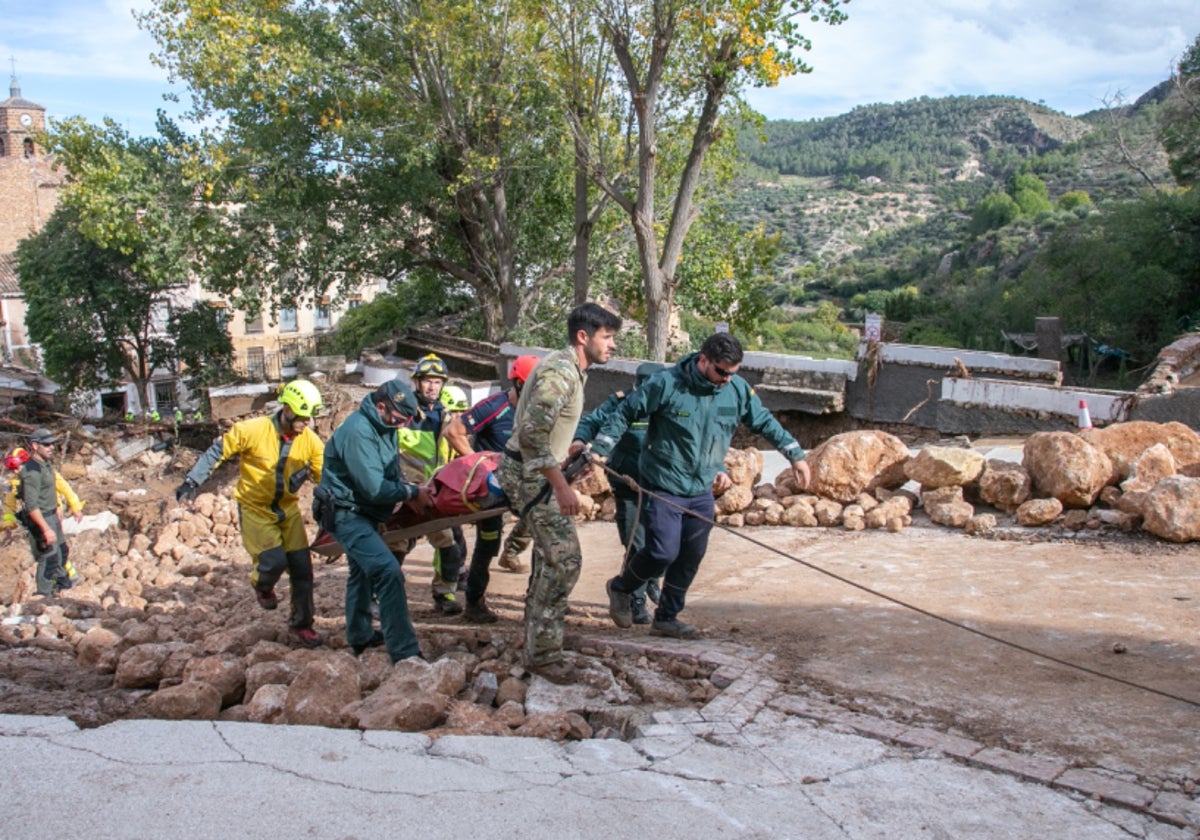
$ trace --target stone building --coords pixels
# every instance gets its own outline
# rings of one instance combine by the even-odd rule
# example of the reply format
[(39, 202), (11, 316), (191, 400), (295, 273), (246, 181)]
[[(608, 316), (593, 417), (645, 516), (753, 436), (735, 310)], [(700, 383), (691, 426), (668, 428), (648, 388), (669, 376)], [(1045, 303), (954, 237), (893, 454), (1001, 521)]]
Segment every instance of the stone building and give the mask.
[[(55, 210), (66, 175), (39, 144), (39, 136), (47, 129), (45, 107), (23, 98), (17, 78), (11, 80), (9, 99), (0, 102), (0, 338), (3, 342), (1, 362), (41, 369), (37, 348), (30, 343), (25, 323), (26, 308), (17, 277), (14, 251), (19, 241), (40, 231)], [(377, 281), (340, 296), (336, 305), (326, 296), (305, 307), (288, 307), (251, 319), (231, 308), (224, 322), (234, 344), (234, 371), (241, 376), (258, 381), (277, 381), (293, 374), (292, 367), (298, 357), (315, 354), (318, 337), (333, 330), (341, 316), (350, 308), (372, 300), (383, 286)], [(191, 402), (174, 371), (156, 371), (151, 385), (148, 406), (141, 406), (133, 385), (117, 384), (109, 391), (96, 395), (88, 414), (140, 412), (154, 409), (164, 413), (179, 404)], [(164, 306), (187, 305), (200, 298), (224, 309), (226, 303), (190, 278), (164, 298)], [(166, 309), (161, 319), (165, 327)]]
[(22, 97), (16, 78), (11, 81), (9, 98), (0, 103), (0, 336), (5, 360), (33, 367), (39, 366), (35, 350), (30, 344), (24, 323), (25, 307), (17, 281), (13, 254), (19, 241), (39, 231), (53, 213), (63, 181), (63, 173), (55, 168), (53, 159), (45, 155), (38, 145), (38, 135), (46, 129), (45, 108)]

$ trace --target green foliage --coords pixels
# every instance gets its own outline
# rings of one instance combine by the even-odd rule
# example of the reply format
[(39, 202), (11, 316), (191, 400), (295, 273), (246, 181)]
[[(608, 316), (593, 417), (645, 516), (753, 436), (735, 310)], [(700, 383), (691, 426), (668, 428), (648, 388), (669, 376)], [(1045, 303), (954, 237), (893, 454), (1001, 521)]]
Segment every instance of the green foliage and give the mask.
[(1172, 79), (1173, 89), (1160, 116), (1159, 137), (1168, 154), (1170, 170), (1180, 186), (1193, 186), (1200, 182), (1200, 36), (1196, 37), (1180, 59)]
[(224, 310), (199, 300), (190, 307), (176, 308), (171, 313), (168, 325), (168, 332), (173, 338), (173, 356), (186, 372), (185, 382), (191, 391), (231, 381), (233, 377), (233, 345), (223, 321)]
[(1020, 216), (1021, 209), (1015, 200), (1006, 192), (996, 192), (987, 196), (977, 204), (973, 212), (969, 229), (972, 234), (978, 235), (1004, 227)]
[(155, 332), (155, 324), (166, 305), (162, 286), (136, 270), (137, 256), (97, 245), (81, 232), (81, 212), (65, 204), (54, 213), (40, 232), (20, 242), (16, 252), (18, 277), (27, 308), (26, 321), (31, 339), (41, 345), (46, 373), (70, 394), (109, 387), (126, 376), (137, 386), (143, 405), (148, 405), (146, 389), (153, 369), (173, 364), (172, 343)]
[(1090, 195), (1084, 190), (1073, 190), (1065, 193), (1058, 200), (1057, 205), (1059, 209), (1067, 211), (1075, 211), (1081, 208), (1091, 208), (1094, 206)]
[(1050, 210), (1051, 205), (1046, 184), (1035, 175), (1028, 173), (1017, 173), (1012, 177), (1009, 188), (1009, 193), (1020, 210), (1020, 215), (1029, 218), (1035, 217), (1040, 213)]

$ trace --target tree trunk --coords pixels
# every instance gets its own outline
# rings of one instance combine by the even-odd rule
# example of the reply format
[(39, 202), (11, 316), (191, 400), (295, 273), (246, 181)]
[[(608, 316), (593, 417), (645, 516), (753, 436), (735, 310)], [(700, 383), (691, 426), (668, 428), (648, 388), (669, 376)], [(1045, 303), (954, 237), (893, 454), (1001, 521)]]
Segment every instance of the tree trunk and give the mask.
[(587, 301), (590, 282), (590, 274), (588, 266), (588, 252), (592, 227), (588, 204), (588, 189), (590, 181), (586, 165), (588, 159), (587, 150), (577, 133), (574, 138), (575, 150), (575, 180), (574, 213), (575, 229), (574, 264), (573, 276), (574, 280), (574, 304), (577, 306)]

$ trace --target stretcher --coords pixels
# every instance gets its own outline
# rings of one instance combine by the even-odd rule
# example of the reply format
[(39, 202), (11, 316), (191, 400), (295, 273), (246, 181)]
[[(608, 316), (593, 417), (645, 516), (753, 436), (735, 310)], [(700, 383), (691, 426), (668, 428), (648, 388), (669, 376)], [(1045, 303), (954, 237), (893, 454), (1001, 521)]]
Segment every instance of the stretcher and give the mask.
[[(406, 548), (408, 541), (430, 533), (476, 522), (503, 514), (508, 509), (504, 504), (496, 507), (406, 524), (395, 522), (396, 516), (385, 525), (381, 533), (386, 544), (393, 550), (402, 550)], [(313, 553), (326, 558), (330, 562), (344, 554), (344, 549), (329, 532), (323, 529), (318, 529), (318, 533), (310, 548)]]
[[(401, 504), (382, 528), (381, 535), (392, 550), (405, 550), (408, 541), (427, 534), (501, 515), (510, 509), (508, 501), (492, 476), (500, 457), (499, 453), (479, 452), (450, 462), (435, 473), (428, 485), (434, 503), (433, 518), (423, 515), (407, 504)], [(311, 551), (332, 561), (344, 553), (344, 549), (325, 528), (321, 528), (310, 547)], [(562, 465), (563, 477), (571, 484), (587, 470), (590, 455), (585, 451), (572, 456)], [(547, 482), (542, 489), (518, 514), (523, 517), (533, 506), (549, 499), (553, 490)]]

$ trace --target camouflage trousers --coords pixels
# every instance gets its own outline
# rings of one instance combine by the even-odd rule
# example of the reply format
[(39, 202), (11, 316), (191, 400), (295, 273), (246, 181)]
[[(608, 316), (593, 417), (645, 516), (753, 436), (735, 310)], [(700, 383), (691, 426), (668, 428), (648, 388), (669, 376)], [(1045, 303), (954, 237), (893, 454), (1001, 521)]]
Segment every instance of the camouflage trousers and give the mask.
[[(522, 519), (533, 540), (532, 568), (526, 595), (525, 616), (525, 659), (528, 666), (540, 666), (562, 661), (564, 620), (568, 605), (568, 598), (580, 575), (582, 556), (574, 521), (560, 513), (552, 493), (547, 501), (534, 506)], [(526, 476), (521, 464), (505, 457), (498, 468), (498, 479), (515, 510), (520, 511), (547, 485), (544, 478), (538, 471)]]

